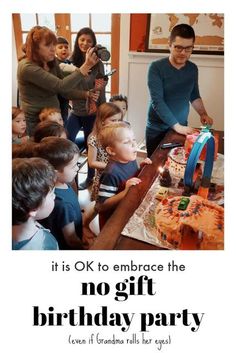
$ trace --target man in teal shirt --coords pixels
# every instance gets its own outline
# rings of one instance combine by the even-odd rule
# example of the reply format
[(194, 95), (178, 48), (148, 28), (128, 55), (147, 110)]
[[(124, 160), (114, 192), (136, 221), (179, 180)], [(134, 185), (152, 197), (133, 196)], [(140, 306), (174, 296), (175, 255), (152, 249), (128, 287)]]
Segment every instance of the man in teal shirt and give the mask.
[(198, 69), (196, 65), (189, 61), (194, 45), (195, 35), (193, 28), (186, 24), (181, 24), (174, 27), (171, 32), (169, 42), (170, 52), (170, 56), (156, 61), (151, 64), (148, 73), (148, 85), (151, 99), (148, 113), (148, 117), (146, 129), (146, 143), (148, 156), (152, 156), (151, 155), (169, 130), (172, 129), (178, 133), (185, 135), (193, 133), (193, 129), (188, 126), (189, 102), (190, 102), (199, 115), (201, 124), (207, 124), (212, 125), (213, 121), (208, 115), (205, 108), (199, 93), (198, 82)]

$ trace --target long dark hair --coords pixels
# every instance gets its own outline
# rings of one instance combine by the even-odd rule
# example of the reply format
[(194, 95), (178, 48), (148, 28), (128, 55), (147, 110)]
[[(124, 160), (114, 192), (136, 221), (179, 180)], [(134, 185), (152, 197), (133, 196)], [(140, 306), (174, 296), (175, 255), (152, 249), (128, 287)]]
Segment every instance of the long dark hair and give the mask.
[(91, 28), (87, 27), (84, 27), (78, 32), (76, 37), (73, 52), (71, 58), (71, 60), (75, 66), (79, 67), (83, 64), (85, 60), (85, 56), (84, 55), (81, 51), (78, 44), (78, 38), (82, 35), (90, 35), (92, 39), (93, 43), (93, 47), (94, 46), (97, 44), (96, 37), (94, 32)]

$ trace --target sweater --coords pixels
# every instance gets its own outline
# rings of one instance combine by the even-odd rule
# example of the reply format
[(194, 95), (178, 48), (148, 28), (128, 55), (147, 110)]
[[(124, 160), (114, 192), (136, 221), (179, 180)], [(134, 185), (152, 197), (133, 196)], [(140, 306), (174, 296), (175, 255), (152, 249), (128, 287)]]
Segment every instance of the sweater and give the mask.
[[(67, 97), (69, 94), (71, 98), (81, 98), (81, 91), (78, 90), (79, 84), (86, 78), (77, 70), (65, 78), (57, 63), (55, 63), (55, 66), (48, 71), (45, 70), (41, 67), (25, 58), (20, 61), (18, 65), (17, 75), (21, 106), (26, 116), (34, 116), (37, 120), (39, 112), (46, 107), (60, 108), (57, 94)], [(77, 90), (73, 89), (77, 88)]]
[(189, 112), (189, 103), (200, 97), (198, 85), (198, 69), (196, 65), (189, 61), (180, 69), (175, 68), (170, 62), (168, 57), (152, 62), (149, 68), (148, 75), (148, 85), (150, 93), (150, 98), (151, 98), (149, 107), (148, 116), (147, 127), (157, 131), (164, 131), (173, 126), (174, 124), (179, 123), (182, 125), (187, 125), (187, 121)]

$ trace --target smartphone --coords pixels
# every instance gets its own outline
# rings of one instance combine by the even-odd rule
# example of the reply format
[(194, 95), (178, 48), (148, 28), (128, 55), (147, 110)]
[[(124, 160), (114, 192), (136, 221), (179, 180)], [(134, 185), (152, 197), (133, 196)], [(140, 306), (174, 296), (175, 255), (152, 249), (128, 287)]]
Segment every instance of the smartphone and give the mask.
[(166, 149), (170, 148), (179, 147), (183, 146), (183, 144), (178, 142), (173, 142), (169, 143), (165, 143), (161, 145), (161, 149)]
[(117, 70), (116, 69), (112, 69), (112, 70), (104, 75), (100, 73), (97, 74), (96, 79), (100, 79), (102, 78), (106, 81), (108, 81), (109, 76), (113, 75)]
[(117, 70), (116, 69), (112, 69), (111, 71), (105, 74), (105, 76), (110, 76), (114, 74)]

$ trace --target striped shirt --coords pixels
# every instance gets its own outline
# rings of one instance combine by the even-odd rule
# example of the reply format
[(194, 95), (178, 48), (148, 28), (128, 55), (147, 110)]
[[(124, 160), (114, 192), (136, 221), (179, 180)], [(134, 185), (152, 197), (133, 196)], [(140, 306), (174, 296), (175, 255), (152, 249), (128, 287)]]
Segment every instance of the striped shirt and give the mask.
[(122, 163), (110, 160), (101, 176), (98, 197), (98, 202), (103, 203), (106, 199), (111, 197), (117, 194), (125, 188), (125, 184), (127, 180), (137, 175), (138, 170), (138, 166), (136, 161), (131, 161), (127, 163)]

